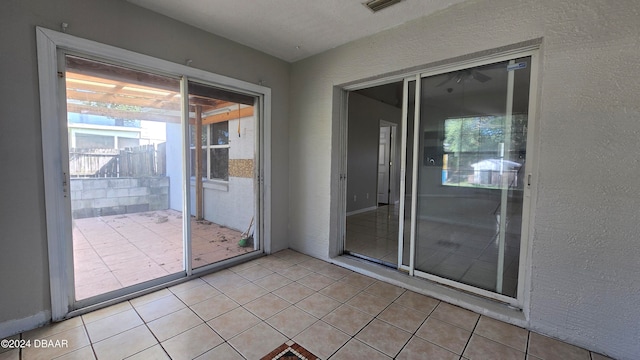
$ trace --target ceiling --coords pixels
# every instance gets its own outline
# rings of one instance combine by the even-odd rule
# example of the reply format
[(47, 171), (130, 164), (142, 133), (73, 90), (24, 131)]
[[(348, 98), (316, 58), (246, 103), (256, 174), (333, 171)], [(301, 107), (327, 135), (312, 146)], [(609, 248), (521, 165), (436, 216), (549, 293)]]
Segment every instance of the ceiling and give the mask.
[(132, 3), (162, 14), (212, 33), (261, 51), (289, 62), (294, 62), (355, 40), (433, 13), (466, 0), (403, 0), (399, 3), (375, 13), (364, 6), (365, 0), (269, 0), (265, 1), (245, 0), (126, 0)]
[(357, 90), (353, 91), (356, 93), (395, 107), (398, 108), (402, 108), (403, 82), (399, 81), (400, 82), (391, 83)]

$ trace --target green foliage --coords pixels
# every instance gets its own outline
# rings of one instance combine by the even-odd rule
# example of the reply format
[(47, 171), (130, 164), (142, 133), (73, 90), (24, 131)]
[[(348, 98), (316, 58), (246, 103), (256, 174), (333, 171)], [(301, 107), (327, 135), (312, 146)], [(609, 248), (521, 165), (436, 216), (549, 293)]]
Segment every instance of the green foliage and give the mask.
[[(484, 116), (482, 117), (477, 117), (450, 119), (445, 119), (445, 128), (444, 151), (447, 153), (486, 153), (495, 152), (498, 156), (500, 149), (500, 144), (505, 142), (505, 116)], [(526, 127), (527, 119), (526, 115), (514, 115), (511, 120), (510, 139), (510, 147), (512, 151), (523, 151), (526, 147)]]
[[(130, 105), (115, 103), (106, 103), (91, 101), (86, 103), (93, 107), (105, 108), (110, 109), (129, 112), (142, 112), (142, 107), (138, 106)], [(116, 125), (120, 126), (133, 127), (140, 127), (141, 125), (140, 120), (125, 119), (111, 116), (106, 117), (116, 120)]]
[(504, 117), (490, 116), (480, 117), (453, 119), (449, 119), (445, 120), (445, 152), (454, 152), (454, 153), (495, 151), (499, 150), (500, 143), (504, 142)]
[[(474, 169), (471, 165), (484, 160), (500, 158), (502, 145), (506, 143), (505, 159), (522, 163), (526, 152), (527, 120), (527, 115), (514, 115), (511, 119), (511, 127), (507, 130), (504, 116), (488, 116), (446, 119), (445, 122), (444, 151), (447, 155), (447, 178), (442, 182), (449, 185), (479, 187), (492, 187), (493, 185), (468, 184), (468, 177), (474, 174)], [(505, 139), (508, 133), (509, 139)]]

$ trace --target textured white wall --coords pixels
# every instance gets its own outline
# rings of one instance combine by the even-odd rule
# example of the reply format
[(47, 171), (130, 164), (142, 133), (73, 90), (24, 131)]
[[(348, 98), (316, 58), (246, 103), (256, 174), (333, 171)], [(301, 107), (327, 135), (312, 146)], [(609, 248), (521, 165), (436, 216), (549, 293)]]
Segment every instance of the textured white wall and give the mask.
[(291, 88), (290, 157), (290, 247), (327, 259), (334, 240), (330, 234), (331, 215), (336, 209), (338, 174), (335, 154), (338, 148), (333, 86), (344, 83), (542, 37), (536, 143), (539, 167), (536, 173), (531, 238), (532, 257), (530, 290), (527, 301), (529, 328), (622, 359), (637, 359), (640, 353), (640, 187), (640, 101), (640, 26), (638, 1), (554, 0), (540, 1), (479, 0), (468, 2), (293, 64)]
[(249, 178), (244, 178), (232, 177), (229, 181), (227, 190), (220, 190), (213, 188), (204, 188), (204, 215), (205, 219), (232, 229), (242, 232), (246, 231), (251, 219), (255, 213), (255, 203), (254, 180)]
[[(256, 142), (255, 121), (256, 123), (255, 117), (247, 117), (237, 120), (230, 120), (228, 125), (230, 150), (229, 155), (229, 159), (255, 159), (255, 146)], [(239, 122), (240, 124), (240, 137), (238, 133)]]
[[(15, 320), (27, 319), (25, 323), (44, 321), (49, 316), (50, 298), (45, 218), (43, 173), (35, 28), (40, 26), (60, 31), (61, 22), (69, 23), (69, 34), (134, 51), (181, 64), (191, 58), (193, 67), (254, 83), (262, 82), (272, 89), (272, 175), (273, 213), (271, 226), (274, 251), (287, 247), (288, 142), (289, 78), (290, 65), (273, 57), (141, 8), (121, 0), (3, 0), (0, 12), (0, 152), (0, 167), (7, 169), (0, 178), (0, 300), (0, 335), (5, 329), (2, 324)], [(10, 153), (20, 155), (8, 157)]]
[[(204, 195), (204, 218), (210, 221), (242, 232), (246, 231), (255, 212), (256, 203), (255, 198), (255, 186), (253, 178), (230, 177), (226, 187), (220, 189), (216, 186), (208, 188), (205, 184)], [(240, 136), (238, 136), (238, 120), (229, 120), (229, 159), (255, 159), (255, 117), (240, 118)]]

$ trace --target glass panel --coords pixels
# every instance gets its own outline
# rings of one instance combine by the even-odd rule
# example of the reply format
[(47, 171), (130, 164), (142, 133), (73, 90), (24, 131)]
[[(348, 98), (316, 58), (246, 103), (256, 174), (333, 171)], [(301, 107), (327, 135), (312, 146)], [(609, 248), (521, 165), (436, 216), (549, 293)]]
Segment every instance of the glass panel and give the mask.
[[(203, 145), (207, 145), (208, 143), (207, 130), (208, 126), (202, 126), (201, 129), (201, 144)], [(190, 137), (189, 135), (190, 142), (190, 146), (193, 147), (195, 146), (196, 128), (195, 126), (190, 126)]]
[(102, 148), (113, 149), (115, 144), (113, 136), (109, 136), (93, 134), (87, 134), (76, 132), (75, 135), (76, 148), (88, 149), (97, 148)]
[(402, 127), (401, 114), (403, 82), (396, 82), (350, 92), (348, 100), (347, 145), (347, 189), (344, 250), (350, 254), (393, 267), (397, 266), (398, 257), (400, 178), (399, 172), (401, 140), (400, 134)]
[[(530, 57), (512, 61), (522, 65), (516, 70), (507, 70), (508, 61), (458, 71), (422, 79), (421, 112), (419, 153), (422, 158), (419, 164), (416, 235), (416, 269), (448, 279), (512, 297), (516, 297), (523, 194), (523, 174), (526, 156), (526, 133), (529, 91)], [(513, 102), (507, 106), (509, 87), (508, 76), (514, 76)]]
[(73, 56), (66, 56), (66, 87), (69, 149), (70, 191), (73, 226), (73, 258), (76, 301), (183, 271), (182, 201), (182, 141), (179, 88), (179, 80)]
[(211, 148), (210, 151), (210, 178), (213, 179), (225, 180), (225, 181), (229, 180), (229, 148)]
[(211, 133), (211, 145), (224, 145), (229, 144), (229, 124), (228, 120), (223, 122), (215, 123), (210, 125)]
[[(202, 167), (191, 183), (192, 255), (194, 269), (260, 249), (255, 223), (257, 184), (255, 180), (257, 125), (257, 118), (254, 112), (255, 98), (194, 82), (189, 82), (190, 131), (194, 148), (201, 148)], [(197, 126), (201, 126), (202, 134), (199, 142), (196, 133)], [(197, 160), (192, 158), (192, 165)], [(192, 149), (192, 156), (196, 153)]]

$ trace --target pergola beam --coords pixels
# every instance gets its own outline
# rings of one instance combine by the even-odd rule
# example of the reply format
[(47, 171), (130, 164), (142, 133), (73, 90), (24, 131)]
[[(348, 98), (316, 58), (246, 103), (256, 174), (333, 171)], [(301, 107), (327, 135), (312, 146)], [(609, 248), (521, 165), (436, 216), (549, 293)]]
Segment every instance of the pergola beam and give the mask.
[[(176, 110), (180, 110), (180, 95), (176, 88), (169, 90), (162, 88), (157, 88), (97, 77), (67, 71), (66, 76), (67, 99), (86, 101), (92, 101), (104, 103), (122, 103), (128, 105), (146, 107), (154, 107), (150, 104), (156, 102), (163, 104), (162, 108)], [(202, 96), (190, 94), (189, 99), (190, 106), (203, 105), (203, 113), (234, 104), (222, 99), (210, 98)]]
[[(78, 104), (67, 103), (67, 111), (70, 113), (76, 113), (103, 116), (113, 118), (131, 120), (138, 120), (153, 121), (169, 123), (180, 123), (181, 119), (180, 115), (169, 115), (165, 113), (131, 111)], [(202, 125), (207, 125), (242, 118), (253, 116), (253, 107), (240, 108), (242, 109), (209, 116), (202, 119)], [(192, 116), (189, 120), (190, 125), (195, 125), (196, 121), (196, 117)]]
[[(67, 102), (67, 112), (102, 116), (119, 119), (155, 121), (169, 123), (180, 123), (180, 96), (176, 89), (169, 90), (164, 82), (160, 87), (140, 85), (141, 79), (135, 83), (115, 80), (113, 76), (108, 78), (93, 76), (93, 72), (80, 73), (76, 68), (66, 73)], [(237, 109), (239, 104), (228, 100), (208, 97), (201, 94), (189, 94), (189, 104), (191, 116), (189, 120), (190, 125), (195, 125), (199, 114), (202, 125), (207, 125), (252, 116), (254, 113), (253, 106), (247, 106)], [(124, 74), (120, 74), (120, 69), (103, 69), (99, 67), (100, 71), (123, 75), (119, 79), (128, 79)], [(200, 85), (191, 84), (194, 90), (202, 90)], [(220, 113), (219, 109), (228, 108), (228, 111)], [(221, 90), (214, 89), (217, 95)], [(215, 114), (207, 116), (211, 111)], [(153, 75), (148, 76), (155, 79)]]
[(176, 111), (180, 111), (180, 105), (179, 98), (170, 98), (168, 99), (159, 97), (149, 98), (136, 98), (119, 93), (104, 93), (81, 91), (67, 88), (67, 99), (86, 102), (92, 102), (106, 104), (117, 104), (140, 107)]
[(221, 122), (252, 116), (254, 112), (253, 110), (253, 106), (249, 107), (246, 107), (239, 110), (234, 110), (224, 113), (214, 115), (204, 118), (201, 125), (206, 125)]
[(181, 119), (180, 115), (169, 115), (165, 113), (157, 113), (133, 111), (99, 107), (79, 104), (67, 103), (67, 112), (72, 113), (95, 115), (128, 120), (138, 120), (155, 121), (169, 123), (180, 123)]

